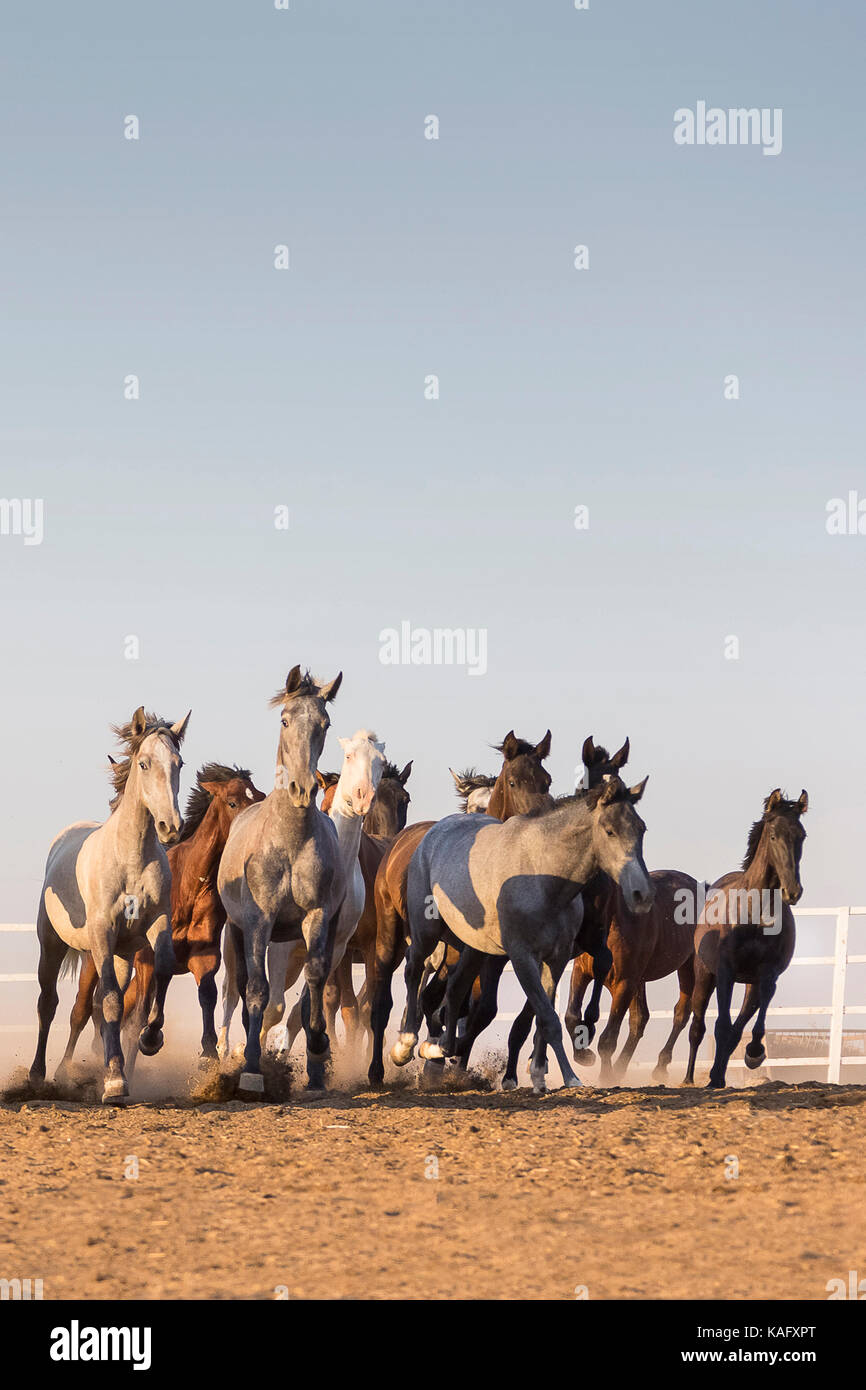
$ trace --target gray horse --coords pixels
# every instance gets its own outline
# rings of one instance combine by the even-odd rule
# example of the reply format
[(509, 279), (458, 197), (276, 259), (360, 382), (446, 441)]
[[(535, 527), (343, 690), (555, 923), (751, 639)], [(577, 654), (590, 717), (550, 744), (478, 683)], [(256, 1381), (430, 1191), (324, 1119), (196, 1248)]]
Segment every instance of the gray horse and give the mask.
[(546, 1045), (553, 1047), (566, 1086), (581, 1085), (566, 1059), (560, 1023), (553, 1004), (557, 982), (574, 948), (575, 913), (567, 910), (592, 876), (601, 869), (618, 883), (632, 912), (648, 911), (655, 891), (643, 860), (642, 847), (645, 826), (633, 806), (641, 797), (647, 780), (629, 790), (617, 775), (609, 775), (600, 786), (533, 815), (515, 817), (503, 823), (486, 816), (453, 815), (431, 828), (414, 854), (409, 868), (407, 902), (411, 941), (406, 968), (407, 1013), (404, 1028), (390, 1055), (399, 1066), (408, 1062), (416, 1045), (420, 1012), (419, 987), (425, 962), (440, 940), (465, 948), (446, 992), (447, 1029), (443, 1044), (424, 1042), (418, 1051), (427, 1058), (454, 1054), (456, 1022), (462, 997), (485, 955), (507, 956), (536, 1016), (537, 1030), (532, 1082), (540, 1086)]
[(261, 1092), (264, 1087), (260, 1069), (262, 1016), (268, 997), (266, 954), (270, 941), (304, 940), (306, 951), (303, 1021), (306, 1035), (308, 1090), (323, 1089), (329, 1049), (323, 1009), (323, 991), (330, 969), (337, 917), (346, 891), (335, 824), (316, 807), (317, 767), (330, 721), (325, 705), (336, 697), (343, 673), (322, 686), (296, 665), (270, 705), (281, 708), (281, 729), (274, 789), (263, 801), (246, 809), (234, 820), (220, 864), (217, 884), (232, 936), (246, 1035), (245, 1062), (239, 1085), (240, 1091)]
[(145, 1055), (153, 1055), (163, 1046), (164, 997), (175, 966), (170, 924), (170, 870), (164, 847), (178, 842), (182, 826), (178, 800), (181, 744), (190, 715), (172, 725), (139, 707), (128, 724), (114, 728), (127, 755), (111, 765), (115, 792), (107, 822), (76, 823), (61, 832), (50, 848), (36, 923), (40, 948), (37, 1052), (29, 1075), (36, 1086), (45, 1080), (47, 1039), (58, 1001), (56, 982), (65, 956), (90, 951), (98, 971), (103, 999), (104, 1103), (123, 1100), (128, 1094), (121, 1044), (123, 993), (129, 979), (135, 953), (147, 943), (154, 952), (156, 992), (147, 1023), (142, 1029), (136, 1044)]

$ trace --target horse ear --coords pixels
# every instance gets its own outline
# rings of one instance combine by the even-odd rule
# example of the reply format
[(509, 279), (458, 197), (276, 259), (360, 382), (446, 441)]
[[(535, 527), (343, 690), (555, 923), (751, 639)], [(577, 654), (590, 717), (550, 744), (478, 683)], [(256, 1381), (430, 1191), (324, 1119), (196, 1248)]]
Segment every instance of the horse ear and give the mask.
[(143, 706), (139, 706), (132, 716), (131, 725), (131, 731), (133, 735), (137, 737), (145, 733), (146, 725), (145, 711)]
[(337, 739), (340, 746), (344, 751), (351, 743), (351, 739), (347, 737), (341, 737)]
[(324, 790), (328, 784), (326, 777), (318, 768), (316, 771), (316, 777), (320, 788)]
[(504, 760), (508, 761), (513, 759), (517, 755), (518, 745), (513, 729), (506, 734), (506, 735), (500, 747)]
[(618, 770), (621, 769), (628, 761), (630, 746), (628, 736), (620, 750), (614, 754), (610, 761), (610, 766)]
[(633, 804), (639, 801), (643, 795), (648, 779), (648, 774), (642, 781), (629, 789), (629, 798)]
[(291, 669), (287, 676), (285, 684), (285, 693), (290, 696), (299, 686), (301, 682), (301, 669), (299, 663)]
[(171, 731), (175, 737), (178, 743), (182, 743), (191, 714), (190, 709), (182, 720), (171, 726)]
[(808, 809), (809, 803), (807, 791), (803, 789), (797, 802), (798, 814), (803, 815)]
[(326, 703), (333, 700), (336, 696), (340, 687), (344, 673), (339, 672), (337, 676), (330, 682), (323, 686), (318, 687), (320, 696)]
[(585, 740), (583, 746), (581, 755), (582, 761), (586, 767), (592, 766), (595, 756), (595, 747), (593, 738), (590, 734)]
[[(403, 770), (399, 773), (398, 778), (399, 782), (404, 786), (411, 773), (413, 764), (413, 760), (410, 760), (405, 766)], [(455, 775), (452, 770), (452, 776), (456, 776)]]
[(782, 800), (781, 788), (775, 788), (766, 799), (764, 804), (765, 808), (765, 813), (774, 809)]
[(113, 767), (118, 765), (118, 762), (109, 752), (108, 757), (109, 764)]
[(544, 760), (549, 755), (551, 746), (551, 732), (549, 728), (544, 737), (535, 748), (535, 753), (539, 760)]

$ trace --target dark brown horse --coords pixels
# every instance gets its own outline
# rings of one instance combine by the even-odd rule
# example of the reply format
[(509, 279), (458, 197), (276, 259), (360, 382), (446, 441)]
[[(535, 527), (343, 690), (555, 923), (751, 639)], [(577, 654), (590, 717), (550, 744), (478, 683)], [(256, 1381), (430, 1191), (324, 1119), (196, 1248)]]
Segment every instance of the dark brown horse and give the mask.
[[(615, 1074), (621, 1080), (650, 1018), (645, 983), (663, 978), (677, 971), (681, 994), (675, 1012), (673, 1029), (659, 1059), (656, 1079), (663, 1079), (674, 1043), (688, 1020), (694, 980), (694, 924), (698, 889), (697, 881), (687, 874), (672, 870), (652, 872), (650, 876), (656, 886), (656, 897), (648, 913), (640, 916), (629, 912), (619, 891), (614, 894), (607, 942), (614, 962), (605, 983), (612, 996), (609, 1020), (597, 1043), (601, 1064), (600, 1083), (610, 1082)], [(589, 981), (593, 979), (593, 960), (583, 953), (574, 962), (566, 1021), (572, 1036), (580, 1024), (582, 999)], [(612, 1060), (625, 1010), (630, 1014), (630, 1035), (615, 1065)]]
[[(749, 1020), (758, 1015), (744, 1059), (750, 1070), (759, 1067), (766, 1055), (763, 1042), (767, 1011), (780, 975), (792, 960), (795, 943), (795, 924), (791, 906), (801, 898), (800, 862), (805, 835), (800, 819), (809, 807), (805, 789), (796, 801), (785, 799), (778, 787), (766, 798), (762, 817), (751, 827), (742, 871), (728, 873), (713, 884), (694, 932), (695, 958), (695, 985), (692, 1001), (693, 1017), (689, 1035), (690, 1052), (685, 1084), (693, 1084), (697, 1053), (705, 1032), (705, 1012), (715, 987), (718, 1004), (714, 1060), (708, 1086), (724, 1088), (727, 1066)], [(735, 1021), (731, 1020), (731, 1000), (734, 983), (746, 983), (744, 1002)]]
[[(393, 1004), (392, 982), (394, 973), (404, 956), (409, 937), (406, 898), (408, 871), (412, 856), (427, 832), (437, 822), (429, 821), (407, 827), (394, 840), (379, 865), (375, 882), (376, 934), (374, 960), (371, 1018), (373, 1045), (368, 1077), (371, 1085), (380, 1085), (384, 1078), (383, 1048), (385, 1033)], [(541, 762), (550, 752), (551, 736), (549, 729), (544, 738), (535, 746), (509, 732), (498, 749), (503, 757), (503, 764), (492, 790), (488, 812), (495, 806), (503, 820), (554, 804), (549, 792), (551, 777)], [(437, 972), (424, 992), (428, 1025), (442, 998), (447, 980), (447, 965), (444, 972)]]
[[(248, 770), (210, 762), (200, 769), (188, 799), (181, 841), (167, 852), (171, 873), (171, 927), (177, 974), (191, 973), (196, 980), (203, 1021), (202, 1057), (217, 1057), (214, 1015), (217, 999), (216, 976), (220, 963), (220, 940), (226, 916), (216, 889), (217, 868), (233, 819), (246, 807), (265, 798), (254, 785)], [(94, 997), (98, 978), (92, 956), (86, 954), (70, 1019), (70, 1034), (62, 1065), (67, 1068), (81, 1033), (92, 1014), (99, 1029), (100, 1008)], [(126, 1024), (148, 1014), (155, 987), (153, 950), (147, 945), (134, 956), (134, 974), (124, 994), (123, 1020)]]

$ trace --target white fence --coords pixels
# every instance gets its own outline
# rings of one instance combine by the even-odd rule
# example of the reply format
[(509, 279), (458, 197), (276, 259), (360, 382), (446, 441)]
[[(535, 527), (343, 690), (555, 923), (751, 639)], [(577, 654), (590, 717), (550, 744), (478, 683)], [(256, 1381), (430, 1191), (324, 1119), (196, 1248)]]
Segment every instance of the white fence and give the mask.
[[(866, 1017), (866, 1005), (846, 1004), (845, 999), (848, 965), (866, 964), (866, 954), (848, 954), (850, 921), (851, 917), (866, 917), (866, 907), (844, 907), (834, 908), (802, 908), (797, 910), (796, 917), (835, 917), (836, 923), (834, 951), (832, 955), (818, 956), (795, 955), (789, 968), (833, 965), (831, 998), (829, 1004), (771, 1006), (767, 1016), (773, 1018), (813, 1016), (830, 1019), (828, 1056), (767, 1058), (767, 1064), (772, 1068), (818, 1068), (827, 1066), (827, 1082), (840, 1083), (842, 1067), (866, 1066), (866, 1056), (842, 1056), (844, 1023), (846, 1018), (856, 1016)], [(35, 973), (0, 973), (0, 984), (36, 983), (37, 978)], [(559, 1012), (563, 1014), (567, 1000), (570, 969), (566, 969), (560, 984), (558, 998)], [(0, 924), (0, 933), (35, 933), (35, 924)], [(673, 1019), (673, 1010), (653, 1010), (652, 1019)], [(515, 1015), (499, 1014), (500, 1022), (509, 1022)], [(707, 1018), (716, 1017), (716, 1013), (708, 1009)], [(21, 1031), (18, 1026), (13, 1025), (9, 1031)], [(602, 1013), (600, 1022), (608, 1016)], [(1, 1024), (0, 1031), (7, 1031)], [(739, 1064), (732, 1060), (732, 1067)]]

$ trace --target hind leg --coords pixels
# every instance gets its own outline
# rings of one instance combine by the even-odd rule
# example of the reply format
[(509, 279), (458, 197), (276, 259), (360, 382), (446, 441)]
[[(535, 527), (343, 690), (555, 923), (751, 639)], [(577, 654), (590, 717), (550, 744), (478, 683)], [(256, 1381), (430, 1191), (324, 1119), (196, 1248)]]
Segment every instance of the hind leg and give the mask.
[(209, 1060), (217, 1057), (217, 1036), (215, 1026), (215, 1014), (217, 999), (216, 975), (219, 967), (219, 954), (211, 951), (193, 954), (189, 962), (189, 969), (197, 984), (199, 1003), (202, 1015), (201, 1057)]
[(623, 1018), (640, 986), (630, 979), (620, 978), (614, 982), (611, 992), (611, 1003), (608, 1021), (598, 1041), (598, 1052), (601, 1064), (600, 1077), (600, 1084), (611, 1084), (614, 1080), (613, 1057), (617, 1044), (619, 1031)]
[[(534, 1073), (533, 1078), (546, 1072), (546, 1061), (543, 1057), (542, 1048), (551, 1047), (559, 1064), (565, 1088), (583, 1085), (568, 1063), (562, 1039), (562, 1027), (553, 1002), (557, 984), (572, 949), (572, 941), (567, 941), (559, 952), (552, 951), (544, 965), (544, 976), (541, 966), (522, 942), (514, 942), (515, 933), (509, 932), (509, 953), (515, 973), (535, 1014), (539, 1036), (532, 1066), (543, 1066), (543, 1072)], [(531, 926), (524, 935), (531, 940)]]
[(507, 1060), (506, 1069), (501, 1083), (503, 1090), (515, 1089), (518, 1085), (517, 1069), (521, 1050), (529, 1035), (534, 1017), (534, 1012), (528, 999), (514, 1021), (509, 1032)]
[(679, 997), (674, 1010), (673, 1022), (670, 1034), (659, 1055), (657, 1065), (653, 1073), (653, 1079), (660, 1082), (665, 1082), (667, 1078), (667, 1071), (672, 1059), (673, 1048), (678, 1038), (685, 1027), (691, 1011), (691, 1000), (695, 985), (694, 957), (692, 955), (677, 971), (680, 990)]
[(175, 972), (176, 964), (168, 911), (159, 916), (147, 931), (147, 939), (153, 953), (154, 963), (154, 988), (147, 1023), (139, 1034), (138, 1048), (146, 1056), (155, 1055), (163, 1046), (164, 1005), (168, 986)]
[(56, 984), (61, 965), (68, 949), (65, 943), (57, 934), (40, 904), (39, 925), (40, 955), (38, 969), (38, 978), (40, 990), (37, 1006), (39, 1029), (36, 1053), (30, 1072), (30, 1080), (37, 1086), (44, 1082), (46, 1071), (46, 1053), (48, 1036), (58, 1003)]
[(457, 1024), (484, 959), (483, 953), (465, 945), (458, 960), (449, 975), (445, 993), (444, 1009), (446, 1024), (442, 1045), (433, 1044), (430, 1051), (425, 1051), (426, 1044), (422, 1043), (419, 1049), (419, 1056), (452, 1057), (457, 1051)]
[(97, 983), (98, 975), (91, 953), (83, 953), (83, 958), (77, 993), (70, 1016), (70, 1032), (65, 1052), (54, 1078), (59, 1082), (67, 1081), (69, 1068), (78, 1040), (93, 1012), (93, 998)]
[(615, 1064), (615, 1071), (620, 1080), (624, 1077), (631, 1059), (646, 1029), (650, 1016), (646, 995), (645, 983), (640, 985), (631, 1002), (630, 1009), (630, 1025), (629, 1036)]
[(684, 1085), (693, 1085), (695, 1068), (698, 1051), (706, 1031), (705, 1017), (707, 1006), (715, 985), (715, 978), (702, 963), (698, 961), (695, 972), (695, 988), (691, 1003), (692, 1009), (692, 1020), (689, 1032), (690, 1051), (687, 1069), (684, 1081)]

